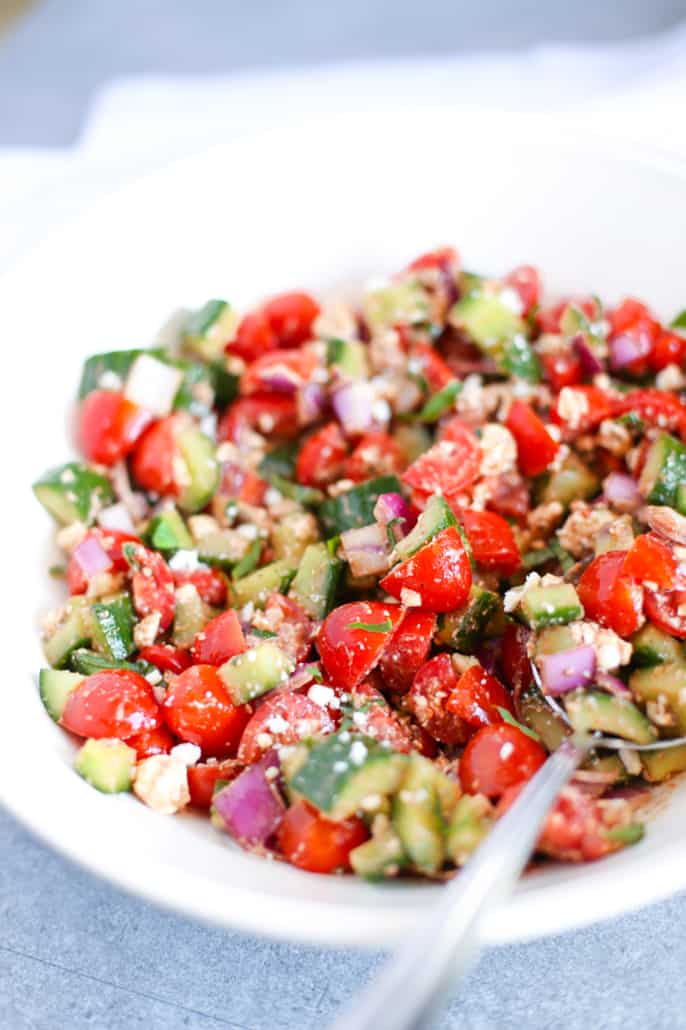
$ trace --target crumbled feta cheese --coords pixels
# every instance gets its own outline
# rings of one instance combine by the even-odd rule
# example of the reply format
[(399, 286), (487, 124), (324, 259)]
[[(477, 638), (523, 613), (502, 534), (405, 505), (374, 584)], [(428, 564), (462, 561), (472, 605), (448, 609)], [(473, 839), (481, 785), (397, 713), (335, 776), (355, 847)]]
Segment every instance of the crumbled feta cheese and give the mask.
[(422, 607), (422, 596), (417, 591), (404, 587), (401, 590), (400, 600), (402, 605), (409, 607)]
[(612, 630), (590, 621), (578, 621), (570, 624), (569, 628), (573, 639), (576, 644), (593, 646), (596, 652), (598, 666), (601, 671), (610, 672), (630, 662), (633, 649), (631, 643), (625, 641)]
[(200, 514), (189, 517), (188, 522), (188, 527), (194, 541), (198, 542), (210, 534), (219, 530), (219, 524), (215, 518), (209, 515)]
[(162, 814), (172, 814), (184, 808), (190, 802), (186, 766), (183, 761), (169, 755), (153, 755), (137, 764), (133, 785), (133, 791), (147, 806)]
[(359, 740), (355, 740), (352, 744), (350, 750), (350, 760), (354, 765), (361, 766), (364, 762), (367, 755), (367, 748), (363, 741)]
[(82, 542), (86, 535), (87, 531), (87, 526), (82, 522), (77, 520), (58, 530), (56, 534), (56, 541), (59, 547), (66, 552), (70, 553)]
[(567, 386), (562, 389), (558, 397), (557, 407), (560, 418), (564, 420), (571, 429), (578, 429), (580, 426), (584, 417), (588, 414), (590, 409), (588, 400), (584, 392)]
[(170, 568), (174, 571), (185, 572), (190, 572), (195, 570), (201, 566), (198, 556), (197, 550), (185, 549), (180, 549), (170, 558), (168, 563)]
[(200, 747), (193, 743), (185, 742), (173, 747), (170, 752), (170, 756), (183, 762), (186, 767), (190, 767), (196, 765), (200, 760), (202, 753)]
[(335, 696), (333, 689), (322, 684), (314, 683), (309, 689), (307, 695), (310, 700), (322, 707), (329, 705)]
[(480, 441), (482, 454), (480, 469), (482, 476), (493, 476), (510, 471), (516, 467), (517, 461), (517, 446), (514, 438), (507, 428), (497, 423), (487, 423), (483, 428)]
[(556, 532), (562, 547), (575, 557), (579, 558), (586, 552), (593, 551), (596, 539), (601, 530), (605, 529), (612, 525), (617, 519), (617, 515), (604, 505), (599, 504), (592, 506), (581, 500), (573, 501), (570, 514), (561, 528)]
[(656, 375), (655, 380), (655, 385), (659, 390), (674, 391), (683, 389), (686, 385), (686, 378), (683, 372), (679, 366), (675, 364), (669, 364)]
[(135, 646), (139, 649), (150, 646), (155, 642), (160, 626), (161, 616), (159, 611), (153, 611), (136, 623), (133, 634)]

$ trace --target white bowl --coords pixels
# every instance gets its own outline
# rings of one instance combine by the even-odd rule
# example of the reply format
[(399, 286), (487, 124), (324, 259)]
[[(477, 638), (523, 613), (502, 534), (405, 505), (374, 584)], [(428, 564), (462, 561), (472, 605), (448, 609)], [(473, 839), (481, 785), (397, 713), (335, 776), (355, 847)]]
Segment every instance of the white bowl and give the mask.
[[(111, 198), (39, 247), (0, 282), (0, 310), (6, 374), (3, 397), (6, 528), (3, 561), (5, 604), (4, 704), (0, 727), (0, 789), (8, 807), (51, 845), (117, 884), (186, 913), (250, 931), (340, 945), (390, 945), (405, 934), (441, 888), (425, 884), (392, 883), (376, 886), (348, 878), (314, 876), (243, 853), (201, 818), (158, 816), (130, 797), (102, 797), (71, 771), (72, 743), (42, 710), (34, 680), (42, 661), (36, 620), (61, 594), (46, 575), (51, 525), (29, 492), (33, 477), (69, 455), (66, 420), (83, 357), (94, 351), (147, 344), (169, 311), (223, 295), (242, 307), (283, 288), (320, 289), (396, 269), (423, 249), (448, 241), (460, 247), (468, 267), (500, 273), (523, 261), (538, 264), (553, 291), (598, 292), (610, 300), (634, 292), (667, 317), (686, 303), (683, 269), (686, 234), (686, 172), (668, 160), (627, 153), (621, 145), (589, 137), (569, 139), (544, 120), (432, 111), (357, 115), (236, 141), (147, 178)], [(644, 842), (594, 866), (551, 866), (526, 878), (514, 896), (488, 921), (487, 938), (493, 943), (552, 933), (625, 911), (686, 887), (686, 789), (679, 785), (655, 814)]]

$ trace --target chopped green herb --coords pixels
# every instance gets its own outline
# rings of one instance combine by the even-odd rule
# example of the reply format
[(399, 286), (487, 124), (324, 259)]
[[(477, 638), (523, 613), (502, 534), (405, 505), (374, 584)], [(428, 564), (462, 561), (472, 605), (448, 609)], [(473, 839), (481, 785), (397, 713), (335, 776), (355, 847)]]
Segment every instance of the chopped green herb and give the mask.
[(257, 628), (251, 628), (249, 632), (251, 636), (257, 637), (261, 639), (270, 639), (274, 638), (278, 635), (274, 632)]
[(285, 496), (305, 506), (316, 506), (320, 504), (324, 501), (324, 494), (319, 490), (315, 488), (300, 485), (292, 482), (278, 474), (271, 474), (268, 479), (272, 486)]
[(500, 706), (496, 706), (497, 710), (501, 716), (504, 722), (517, 728), (526, 735), (536, 742), (540, 742), (540, 736), (533, 730), (518, 721), (514, 717), (508, 710)]
[(640, 823), (631, 823), (627, 825), (614, 827), (605, 831), (605, 837), (614, 842), (630, 845), (638, 843), (644, 837), (644, 826)]
[(387, 523), (386, 527), (387, 541), (390, 548), (394, 548), (398, 540), (394, 531), (395, 526), (405, 521), (402, 517), (396, 516)]
[(260, 477), (269, 481), (276, 476), (291, 479), (294, 474), (298, 447), (296, 443), (287, 443), (273, 448), (265, 454), (258, 466), (257, 471)]
[(389, 632), (393, 627), (392, 621), (388, 618), (380, 623), (367, 623), (357, 620), (350, 623), (345, 627), (349, 630), (354, 629), (364, 630), (362, 631), (380, 633)]
[(552, 548), (548, 546), (534, 550), (529, 551), (523, 555), (522, 560), (523, 568), (528, 571), (539, 567), (549, 561), (553, 560), (556, 556)]
[(66, 573), (66, 566), (62, 564), (55, 564), (48, 567), (50, 568), (48, 570), (50, 576), (55, 578), (59, 578), (63, 577)]
[(331, 338), (327, 340), (326, 363), (329, 365), (340, 363), (343, 359), (346, 349), (346, 345), (345, 341), (339, 338)]
[(259, 562), (262, 550), (263, 542), (258, 539), (253, 542), (244, 556), (235, 566), (232, 573), (232, 579), (235, 581), (240, 579), (252, 572), (257, 566)]
[(683, 309), (674, 319), (671, 323), (671, 328), (686, 329), (686, 309)]
[(562, 546), (557, 538), (553, 537), (550, 541), (549, 547), (560, 563), (564, 575), (575, 565), (575, 558)]
[(318, 683), (324, 682), (320, 667), (317, 663), (311, 663), (304, 667), (302, 671), (307, 674)]
[(462, 390), (462, 383), (456, 379), (447, 384), (446, 386), (431, 397), (425, 404), (418, 416), (419, 420), (426, 423), (431, 423), (435, 422), (444, 414), (453, 408), (455, 399)]

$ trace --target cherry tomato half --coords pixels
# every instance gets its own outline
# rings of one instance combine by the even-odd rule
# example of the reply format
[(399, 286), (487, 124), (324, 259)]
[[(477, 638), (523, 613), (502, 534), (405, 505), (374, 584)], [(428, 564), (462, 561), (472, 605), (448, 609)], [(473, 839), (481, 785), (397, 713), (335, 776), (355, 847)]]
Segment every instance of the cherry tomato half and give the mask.
[(673, 586), (677, 572), (677, 563), (671, 549), (664, 540), (654, 533), (649, 532), (638, 536), (632, 545), (624, 562), (623, 569), (624, 573), (638, 582), (648, 581), (660, 588), (667, 589)]
[(196, 569), (187, 571), (177, 570), (171, 570), (175, 586), (181, 586), (188, 582), (194, 585), (202, 600), (210, 606), (221, 606), (226, 602), (227, 594), (227, 584), (224, 576), (218, 569), (201, 567)]
[(198, 745), (205, 756), (222, 758), (235, 756), (242, 733), (253, 711), (249, 705), (234, 706), (214, 666), (205, 664), (192, 666), (179, 675), (173, 682), (163, 702), (163, 713), (167, 724), (174, 734), (182, 740)]
[(447, 701), (452, 692), (458, 686), (459, 677), (452, 662), (450, 655), (444, 653), (435, 656), (423, 665), (416, 674), (410, 691), (407, 697), (408, 706), (419, 724), (433, 739), (449, 745), (462, 744), (468, 739), (470, 732), (469, 728), (458, 715), (447, 709)]
[(354, 817), (338, 822), (327, 820), (305, 801), (296, 803), (287, 810), (277, 832), (278, 847), (290, 863), (306, 871), (318, 873), (332, 873), (337, 870), (346, 870), (350, 868), (349, 859), (350, 852), (369, 838), (369, 833), (362, 819)]
[(681, 613), (686, 610), (686, 590), (656, 591), (645, 587), (644, 602), (644, 608), (646, 616), (656, 627), (664, 632), (682, 639), (686, 639), (686, 615)]
[(396, 632), (380, 658), (379, 669), (386, 688), (396, 694), (405, 694), (410, 688), (415, 675), (428, 656), (436, 624), (436, 615), (416, 608), (412, 608), (407, 610)]
[(465, 603), (469, 595), (472, 583), (471, 563), (458, 529), (453, 525), (440, 532), (411, 557), (393, 568), (380, 582), (380, 587), (388, 593), (402, 600), (402, 590), (410, 590), (420, 598), (419, 605), (431, 612), (442, 613), (456, 610)]
[(169, 627), (173, 619), (175, 607), (174, 583), (172, 574), (162, 555), (138, 544), (133, 551), (133, 562), (132, 591), (134, 608), (140, 616), (144, 616), (157, 612), (160, 616), (160, 628), (163, 630)]
[(584, 571), (577, 588), (579, 598), (584, 608), (586, 617), (615, 631), (619, 636), (628, 637), (638, 630), (642, 622), (643, 588), (624, 573), (624, 563), (627, 555), (627, 551), (610, 551), (596, 557)]
[(550, 435), (543, 422), (528, 404), (520, 400), (515, 400), (510, 407), (505, 424), (517, 443), (518, 465), (524, 476), (536, 476), (546, 470), (552, 462), (559, 448), (559, 444)]
[(138, 761), (157, 754), (168, 754), (175, 743), (174, 738), (166, 726), (162, 725), (152, 729), (143, 731), (128, 738), (127, 744), (136, 750)]
[(143, 648), (139, 652), (138, 657), (153, 664), (160, 670), (177, 674), (181, 673), (191, 665), (191, 659), (187, 652), (168, 644), (154, 644)]
[(108, 466), (112, 465), (126, 457), (143, 431), (151, 420), (150, 414), (132, 402), (126, 399), (122, 393), (104, 390), (97, 390), (90, 393), (82, 402), (79, 415), (79, 435), (82, 451), (89, 460)]
[(335, 725), (332, 713), (327, 707), (319, 704), (302, 694), (291, 692), (283, 692), (267, 698), (251, 717), (244, 730), (238, 751), (238, 759), (247, 764), (253, 763), (275, 746), (292, 745), (309, 736), (324, 735), (333, 732)]
[(151, 684), (141, 675), (131, 670), (113, 669), (92, 674), (79, 684), (68, 697), (60, 722), (68, 730), (82, 737), (127, 739), (144, 731), (153, 730), (161, 724), (161, 714)]
[(362, 482), (370, 478), (394, 474), (398, 474), (402, 469), (405, 463), (401, 450), (398, 444), (388, 433), (381, 431), (365, 435), (355, 447), (349, 459), (344, 463), (344, 476), (356, 482)]
[(343, 469), (343, 464), (348, 454), (348, 447), (338, 423), (333, 420), (310, 435), (304, 442), (298, 454), (296, 465), (296, 478), (299, 483), (307, 486), (318, 487), (332, 482), (340, 477)]
[(384, 650), (403, 617), (404, 611), (399, 605), (365, 601), (345, 604), (334, 609), (322, 623), (317, 639), (317, 645), (324, 669), (333, 683), (346, 689), (350, 689), (360, 683), (377, 664)]
[(539, 272), (534, 266), (523, 265), (515, 268), (506, 276), (504, 282), (518, 293), (522, 303), (524, 316), (528, 315), (531, 310), (538, 305), (541, 291), (541, 284)]
[(436, 493), (441, 493), (449, 499), (468, 488), (478, 476), (481, 460), (481, 449), (475, 434), (463, 423), (457, 419), (452, 419), (444, 429), (441, 440), (418, 457), (404, 472), (402, 478), (407, 485), (427, 496)]
[(231, 404), (220, 420), (217, 429), (218, 442), (229, 441), (239, 444), (242, 433), (247, 429), (251, 429), (270, 437), (290, 438), (299, 435), (300, 429), (297, 418), (297, 409), (296, 400), (290, 396), (264, 393), (258, 393), (238, 400)]
[(468, 743), (462, 755), (459, 768), (461, 784), (465, 792), (472, 794), (482, 793), (490, 797), (500, 797), (509, 787), (530, 779), (545, 761), (547, 756), (543, 747), (515, 726), (505, 723), (482, 727)]
[(199, 664), (220, 665), (231, 658), (245, 651), (247, 647), (245, 639), (236, 611), (228, 609), (207, 623), (201, 631), (196, 635), (191, 650), (195, 662)]
[(447, 711), (454, 713), (467, 725), (476, 729), (488, 725), (502, 722), (503, 718), (498, 709), (502, 708), (514, 715), (512, 700), (507, 690), (497, 679), (477, 664), (472, 666), (465, 671), (451, 692), (446, 704)]
[(356, 711), (354, 719), (357, 728), (365, 734), (387, 745), (392, 749), (407, 754), (412, 748), (413, 739), (410, 727), (402, 721), (383, 696), (370, 682), (366, 681), (354, 687), (351, 693), (352, 704)]
[(498, 514), (488, 511), (474, 511), (466, 509), (461, 512), (460, 518), (468, 539), (475, 562), (485, 568), (492, 569), (505, 576), (510, 576), (521, 567), (521, 556), (510, 524)]
[(198, 763), (187, 768), (187, 777), (191, 803), (194, 807), (209, 810), (211, 805), (215, 787), (218, 781), (230, 781), (236, 778), (245, 767), (243, 763), (235, 759), (226, 759), (207, 763)]
[(176, 439), (176, 433), (179, 427), (181, 416), (173, 415), (156, 422), (147, 429), (138, 442), (133, 453), (131, 467), (133, 476), (138, 485), (144, 489), (162, 496), (167, 495), (176, 495), (178, 491), (174, 474), (175, 459), (178, 454)]

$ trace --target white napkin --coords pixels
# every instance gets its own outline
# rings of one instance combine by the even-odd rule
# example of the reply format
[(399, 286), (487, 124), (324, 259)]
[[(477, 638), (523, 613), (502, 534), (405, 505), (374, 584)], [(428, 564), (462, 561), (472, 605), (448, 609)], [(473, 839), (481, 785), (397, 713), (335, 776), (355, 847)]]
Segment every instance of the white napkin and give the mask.
[(123, 80), (105, 87), (95, 98), (80, 143), (70, 151), (24, 150), (0, 151), (0, 267), (106, 191), (178, 157), (196, 152), (243, 133), (343, 111), (444, 105), (452, 110), (479, 107), (512, 111), (544, 111), (570, 122), (686, 158), (686, 134), (683, 129), (686, 106), (686, 24), (661, 36), (612, 45), (576, 47), (545, 45), (526, 52), (358, 63), (200, 79), (146, 78)]

